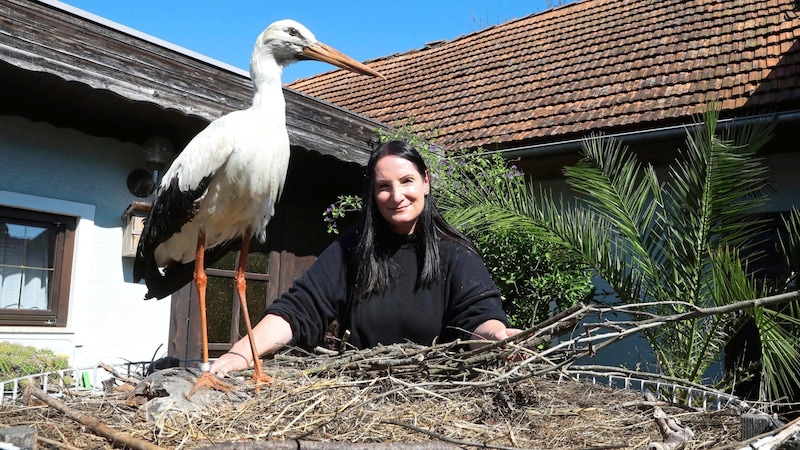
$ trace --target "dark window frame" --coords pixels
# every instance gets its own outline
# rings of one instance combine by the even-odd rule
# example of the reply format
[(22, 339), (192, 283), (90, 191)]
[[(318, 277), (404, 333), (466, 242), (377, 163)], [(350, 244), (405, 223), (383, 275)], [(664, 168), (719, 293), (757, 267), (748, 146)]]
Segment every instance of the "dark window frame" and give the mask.
[(48, 293), (48, 308), (44, 310), (24, 310), (0, 309), (0, 326), (21, 326), (66, 327), (68, 318), (70, 293), (75, 245), (75, 233), (78, 221), (77, 217), (17, 208), (0, 204), (0, 220), (9, 222), (36, 226), (56, 230), (56, 235), (53, 252), (53, 264), (54, 268), (52, 284)]

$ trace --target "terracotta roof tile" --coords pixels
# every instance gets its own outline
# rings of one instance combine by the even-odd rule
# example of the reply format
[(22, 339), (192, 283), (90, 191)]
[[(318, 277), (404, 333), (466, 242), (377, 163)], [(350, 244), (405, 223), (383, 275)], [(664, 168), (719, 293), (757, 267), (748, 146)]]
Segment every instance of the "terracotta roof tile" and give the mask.
[(723, 109), (743, 113), (751, 109), (788, 109), (800, 106), (800, 42), (800, 14), (795, 0), (736, 0), (729, 2), (710, 0), (587, 0), (508, 22), (445, 42), (367, 62), (386, 76), (386, 82), (336, 71), (292, 83), (288, 86), (391, 125), (405, 124), (410, 116), (421, 127), (436, 127), (442, 143), (452, 148), (491, 145), (502, 147), (587, 135), (590, 131), (644, 128), (658, 122), (682, 123), (703, 110), (705, 101), (719, 100)]

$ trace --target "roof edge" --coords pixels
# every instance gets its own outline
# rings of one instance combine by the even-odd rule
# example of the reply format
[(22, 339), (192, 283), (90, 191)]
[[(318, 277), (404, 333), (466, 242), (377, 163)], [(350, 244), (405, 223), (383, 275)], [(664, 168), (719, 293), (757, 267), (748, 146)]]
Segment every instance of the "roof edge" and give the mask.
[(145, 41), (164, 48), (184, 55), (202, 62), (216, 67), (245, 77), (250, 78), (249, 71), (223, 62), (148, 34), (102, 17), (76, 7), (64, 3), (58, 0), (33, 0), (39, 3), (47, 5), (106, 27)]
[[(585, 137), (553, 142), (523, 146), (488, 152), (484, 153), (500, 153), (505, 159), (524, 158), (532, 158), (544, 156), (551, 156), (570, 153), (579, 148), (589, 138)], [(625, 144), (632, 144), (650, 140), (676, 138), (685, 135), (686, 131), (699, 125), (695, 122), (691, 123), (664, 127), (608, 134), (602, 136), (616, 139)], [(718, 120), (718, 126), (723, 128), (732, 127), (738, 127), (754, 121), (772, 118), (778, 122), (784, 122), (800, 120), (800, 109), (796, 109), (777, 113), (761, 114), (752, 116), (734, 117)]]

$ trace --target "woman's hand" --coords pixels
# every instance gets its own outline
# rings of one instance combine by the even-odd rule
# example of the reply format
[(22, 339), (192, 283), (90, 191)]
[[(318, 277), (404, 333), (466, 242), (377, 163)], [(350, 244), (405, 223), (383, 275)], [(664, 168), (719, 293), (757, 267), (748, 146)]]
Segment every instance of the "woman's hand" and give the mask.
[(213, 362), (210, 369), (211, 373), (216, 375), (225, 376), (229, 373), (250, 368), (251, 360), (241, 353), (231, 351), (223, 354), (217, 360)]
[[(474, 334), (481, 338), (491, 341), (500, 341), (508, 338), (521, 332), (521, 329), (511, 328), (507, 328), (500, 320), (491, 319), (482, 323), (475, 329)], [(473, 348), (480, 347), (479, 343), (473, 344)]]
[[(280, 316), (268, 314), (253, 328), (253, 336), (260, 355), (271, 354), (283, 347), (288, 342), (292, 339), (291, 325)], [(248, 337), (245, 336), (232, 346), (230, 350), (211, 364), (211, 373), (224, 376), (231, 372), (247, 369), (253, 363), (251, 359), (253, 354)]]
[(486, 339), (498, 341), (506, 339), (517, 334), (521, 332), (522, 330), (514, 328), (510, 328), (502, 327), (504, 328), (493, 331)]

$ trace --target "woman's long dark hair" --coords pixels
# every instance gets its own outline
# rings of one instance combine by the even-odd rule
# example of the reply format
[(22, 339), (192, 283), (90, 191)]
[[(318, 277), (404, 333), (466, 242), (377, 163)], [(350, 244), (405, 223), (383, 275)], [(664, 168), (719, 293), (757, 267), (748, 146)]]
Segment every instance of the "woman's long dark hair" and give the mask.
[[(390, 141), (379, 146), (372, 154), (366, 168), (360, 237), (354, 256), (357, 265), (353, 296), (359, 301), (365, 299), (369, 293), (380, 291), (390, 283), (393, 265), (386, 247), (386, 242), (391, 241), (394, 235), (385, 219), (381, 215), (375, 204), (375, 168), (378, 161), (385, 156), (396, 156), (410, 161), (423, 178), (428, 174), (428, 169), (423, 158), (414, 147), (403, 141)], [(430, 287), (440, 276), (440, 256), (437, 242), (442, 238), (454, 239), (473, 249), (471, 242), (444, 220), (437, 208), (432, 195), (426, 195), (424, 207), (416, 223), (414, 237), (421, 265), (417, 284), (424, 287)]]

